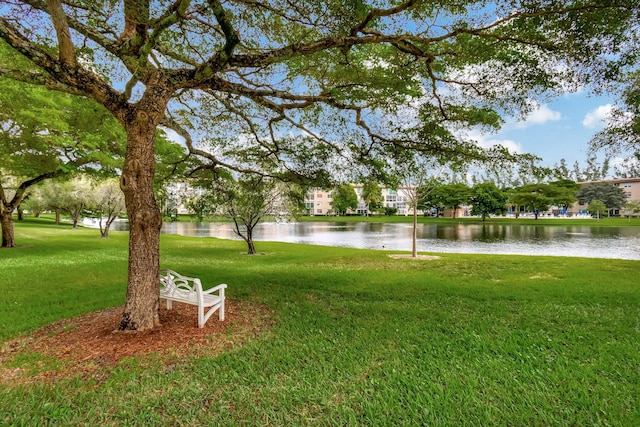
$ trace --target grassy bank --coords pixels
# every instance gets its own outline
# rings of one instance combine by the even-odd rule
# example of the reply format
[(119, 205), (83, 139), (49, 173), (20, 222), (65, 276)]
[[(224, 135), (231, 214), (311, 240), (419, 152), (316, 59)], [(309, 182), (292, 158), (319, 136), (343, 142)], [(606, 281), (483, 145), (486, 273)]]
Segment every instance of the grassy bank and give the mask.
[[(207, 283), (228, 282), (230, 299), (261, 301), (271, 308), (277, 325), (252, 342), (217, 356), (199, 356), (166, 366), (149, 357), (125, 360), (98, 379), (72, 378), (55, 383), (0, 387), (0, 425), (389, 425), (640, 425), (640, 327), (640, 262), (625, 260), (446, 254), (432, 262), (390, 258), (386, 252), (258, 242), (259, 256), (246, 256), (242, 242), (162, 235), (161, 266), (200, 277)], [(104, 241), (96, 230), (75, 230), (31, 220), (16, 226), (17, 249), (0, 250), (0, 289), (4, 302), (0, 307), (0, 342), (55, 320), (123, 303), (127, 268), (127, 234), (114, 233)], [(11, 362), (6, 369), (50, 363), (33, 354)]]
[[(493, 223), (517, 225), (538, 225), (542, 226), (551, 225), (573, 226), (606, 227), (613, 226), (617, 227), (640, 226), (640, 217), (630, 218), (622, 218), (618, 217), (594, 219), (582, 218), (546, 218), (542, 217), (537, 220), (531, 217), (510, 218), (502, 217), (490, 218), (483, 222), (480, 218), (443, 218), (419, 216), (417, 221), (421, 224), (474, 224)], [(395, 215), (391, 216), (375, 215), (367, 217), (358, 215), (348, 216), (304, 216), (297, 218), (297, 221), (306, 222), (360, 222), (383, 223), (412, 223), (413, 216)], [(229, 222), (230, 218), (222, 217), (206, 217), (204, 222)], [(179, 215), (177, 220), (185, 222), (198, 222), (195, 218), (189, 215)], [(262, 222), (273, 222), (276, 218), (270, 217), (265, 217)]]

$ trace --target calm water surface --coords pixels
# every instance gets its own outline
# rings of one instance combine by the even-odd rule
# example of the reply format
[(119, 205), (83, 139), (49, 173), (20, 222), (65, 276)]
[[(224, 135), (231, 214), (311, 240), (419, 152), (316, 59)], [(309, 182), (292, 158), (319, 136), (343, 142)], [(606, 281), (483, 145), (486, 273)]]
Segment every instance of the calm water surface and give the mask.
[[(418, 251), (425, 252), (506, 254), (568, 256), (640, 260), (640, 227), (629, 227), (541, 226), (491, 223), (484, 224), (418, 224)], [(412, 224), (350, 223), (322, 222), (303, 222), (299, 223), (262, 223), (257, 226), (254, 235), (255, 241), (274, 241), (370, 249), (411, 251)], [(228, 239), (237, 239), (231, 223), (213, 223), (180, 222), (163, 224), (162, 233), (190, 236), (213, 237)], [(120, 228), (126, 229), (126, 224), (119, 224)]]

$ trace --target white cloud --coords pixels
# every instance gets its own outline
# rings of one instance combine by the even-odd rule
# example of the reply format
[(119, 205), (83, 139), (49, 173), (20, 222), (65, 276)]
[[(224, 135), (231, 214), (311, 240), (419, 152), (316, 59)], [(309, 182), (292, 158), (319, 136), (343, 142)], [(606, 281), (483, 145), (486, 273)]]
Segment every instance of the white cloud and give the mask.
[(487, 135), (475, 130), (467, 133), (466, 137), (471, 139), (477, 142), (478, 146), (485, 148), (490, 148), (496, 146), (502, 146), (509, 150), (512, 154), (521, 154), (524, 152), (521, 144), (509, 139), (501, 139), (491, 138)]
[(607, 104), (598, 107), (595, 109), (588, 112), (582, 122), (583, 126), (590, 128), (596, 128), (602, 126), (606, 124), (611, 114), (613, 108), (611, 104)]
[(177, 143), (184, 146), (185, 144), (185, 139), (172, 129), (163, 126), (159, 126), (160, 129), (165, 133), (165, 137), (170, 141)]
[(485, 139), (477, 141), (479, 145), (484, 148), (489, 148), (500, 145), (508, 149), (510, 153), (518, 154), (522, 154), (523, 152), (522, 146), (518, 143), (512, 140), (506, 139)]
[(547, 123), (547, 122), (558, 121), (562, 118), (562, 114), (558, 111), (551, 110), (547, 105), (540, 105), (528, 114), (525, 119), (514, 124), (514, 127), (518, 129), (524, 129), (529, 127), (533, 125), (541, 125)]

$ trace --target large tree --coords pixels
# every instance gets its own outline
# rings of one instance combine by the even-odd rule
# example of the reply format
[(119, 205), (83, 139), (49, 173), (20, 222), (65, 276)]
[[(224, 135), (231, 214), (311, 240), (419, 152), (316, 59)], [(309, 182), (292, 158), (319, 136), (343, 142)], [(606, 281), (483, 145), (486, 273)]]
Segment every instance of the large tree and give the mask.
[(190, 149), (215, 163), (244, 171), (274, 171), (286, 178), (302, 174), (317, 178), (342, 171), (350, 161), (377, 168), (397, 151), (417, 150), (427, 154), (482, 158), (484, 153), (471, 141), (453, 133), (450, 124), (497, 127), (501, 120), (494, 111), (518, 112), (532, 106), (528, 99), (550, 89), (560, 90), (610, 76), (610, 61), (622, 58), (616, 54), (625, 43), (629, 27), (637, 24), (637, 0), (525, 1), (473, 1), (441, 2), (409, 0), (402, 2), (289, 1), (203, 0), (92, 2), (61, 0), (18, 0), (3, 4), (0, 21), (0, 37), (33, 63), (39, 72), (25, 74), (5, 63), (3, 75), (90, 97), (106, 107), (121, 123), (127, 134), (127, 147), (121, 179), (130, 225), (130, 246), (127, 298), (120, 329), (141, 330), (157, 326), (160, 213), (153, 193), (155, 130), (163, 124), (181, 133)]
[(430, 193), (426, 197), (424, 201), (427, 205), (441, 209), (447, 207), (453, 210), (452, 218), (456, 218), (456, 211), (462, 206), (468, 203), (471, 190), (469, 186), (463, 183), (454, 183), (452, 184), (442, 184), (436, 185)]
[(621, 209), (625, 205), (627, 197), (624, 189), (607, 182), (595, 182), (591, 183), (583, 184), (577, 192), (576, 197), (581, 204), (589, 204), (594, 200), (602, 201), (608, 209)]
[(93, 182), (93, 191), (87, 207), (89, 213), (97, 219), (100, 232), (102, 238), (108, 238), (110, 228), (113, 223), (125, 209), (124, 198), (119, 186), (118, 180), (114, 178), (110, 178)]

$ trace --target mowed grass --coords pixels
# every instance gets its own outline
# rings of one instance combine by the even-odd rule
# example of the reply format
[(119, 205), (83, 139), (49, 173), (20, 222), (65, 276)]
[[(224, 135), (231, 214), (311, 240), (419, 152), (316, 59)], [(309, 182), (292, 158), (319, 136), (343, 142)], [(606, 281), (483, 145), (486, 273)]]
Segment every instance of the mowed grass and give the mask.
[[(623, 260), (483, 255), (441, 254), (438, 260), (422, 261), (389, 258), (389, 252), (257, 242), (258, 256), (246, 256), (243, 242), (164, 235), (161, 246), (161, 266), (202, 278), (205, 283), (227, 282), (229, 299), (262, 301), (272, 310), (276, 324), (258, 339), (214, 357), (199, 356), (166, 366), (152, 357), (128, 359), (106, 372), (102, 380), (72, 378), (52, 384), (38, 383), (0, 388), (0, 425), (245, 425), (249, 426), (342, 425), (507, 425), (511, 426), (586, 425), (638, 426), (640, 417), (640, 262)], [(126, 285), (128, 234), (114, 232), (108, 240), (100, 239), (98, 230), (74, 230), (33, 220), (16, 225), (18, 249), (0, 250), (0, 342), (58, 319), (124, 303)], [(36, 353), (12, 364), (36, 365), (40, 358)]]

